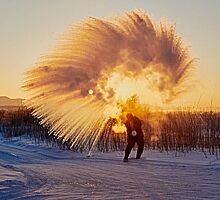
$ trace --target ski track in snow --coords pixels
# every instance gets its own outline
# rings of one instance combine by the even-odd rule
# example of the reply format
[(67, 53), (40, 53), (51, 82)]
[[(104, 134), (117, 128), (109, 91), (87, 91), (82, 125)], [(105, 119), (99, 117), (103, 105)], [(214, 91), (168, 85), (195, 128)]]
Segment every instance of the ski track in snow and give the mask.
[(61, 199), (158, 199), (213, 199), (220, 200), (220, 161), (213, 156), (204, 157), (203, 153), (199, 152), (193, 152), (186, 154), (174, 155), (177, 153), (160, 153), (157, 151), (145, 151), (141, 160), (134, 159), (136, 152), (132, 152), (131, 158), (128, 163), (122, 163), (123, 152), (103, 153), (94, 153), (93, 157), (87, 158), (85, 153), (76, 153), (69, 151), (60, 150), (54, 147), (48, 147), (44, 145), (33, 145), (28, 138), (14, 138), (10, 141), (0, 139), (0, 200), (14, 199), (19, 200), (28, 199), (52, 199), (56, 200)]

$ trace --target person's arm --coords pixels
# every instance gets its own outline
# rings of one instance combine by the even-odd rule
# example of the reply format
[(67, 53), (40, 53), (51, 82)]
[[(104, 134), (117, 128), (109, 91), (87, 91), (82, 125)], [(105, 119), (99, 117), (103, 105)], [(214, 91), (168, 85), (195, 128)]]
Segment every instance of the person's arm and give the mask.
[(130, 136), (131, 134), (131, 128), (129, 122), (125, 122), (125, 124), (127, 131), (127, 135)]

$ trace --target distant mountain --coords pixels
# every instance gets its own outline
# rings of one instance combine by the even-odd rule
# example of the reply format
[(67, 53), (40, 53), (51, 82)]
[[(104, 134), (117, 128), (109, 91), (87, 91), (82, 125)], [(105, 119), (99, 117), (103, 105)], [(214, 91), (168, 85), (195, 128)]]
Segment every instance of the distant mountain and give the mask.
[(24, 100), (20, 98), (12, 99), (8, 97), (4, 96), (0, 96), (0, 107), (12, 107), (10, 106), (14, 107), (18, 107), (22, 106), (22, 101)]

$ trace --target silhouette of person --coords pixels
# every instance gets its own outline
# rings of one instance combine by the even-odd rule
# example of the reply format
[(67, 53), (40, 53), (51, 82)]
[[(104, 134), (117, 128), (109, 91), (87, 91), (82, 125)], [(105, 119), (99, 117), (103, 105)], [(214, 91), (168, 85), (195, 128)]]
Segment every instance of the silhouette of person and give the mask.
[(140, 159), (141, 156), (143, 152), (144, 146), (144, 140), (143, 133), (141, 127), (141, 120), (135, 116), (130, 113), (128, 113), (126, 117), (127, 117), (127, 122), (126, 120), (125, 125), (127, 129), (127, 146), (125, 150), (125, 155), (123, 161), (126, 162), (128, 161), (128, 158), (131, 151), (135, 144), (136, 142), (138, 146), (138, 148), (136, 158), (136, 159)]

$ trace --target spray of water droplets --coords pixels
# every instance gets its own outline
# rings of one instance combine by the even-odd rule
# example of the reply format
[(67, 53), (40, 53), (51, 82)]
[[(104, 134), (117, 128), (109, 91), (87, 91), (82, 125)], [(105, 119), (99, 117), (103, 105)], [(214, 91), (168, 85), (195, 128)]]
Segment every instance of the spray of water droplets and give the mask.
[(185, 81), (188, 76), (193, 64), (193, 60), (188, 53), (188, 49), (183, 46), (181, 39), (176, 33), (173, 25), (165, 22), (156, 23), (143, 11), (130, 11), (122, 15), (108, 19), (88, 18), (81, 22), (72, 26), (63, 36), (56, 46), (36, 63), (34, 67), (27, 71), (24, 83), (24, 87), (28, 95), (27, 106), (34, 109), (33, 114), (41, 119), (41, 123), (50, 125), (50, 132), (62, 140), (71, 142), (73, 147), (78, 148), (90, 149), (95, 148), (98, 141), (103, 138), (103, 132), (111, 132), (112, 123), (110, 119), (119, 117), (122, 113), (126, 112), (126, 106), (121, 106), (130, 98), (135, 95), (139, 99), (141, 104), (161, 104), (170, 102), (186, 89)]

